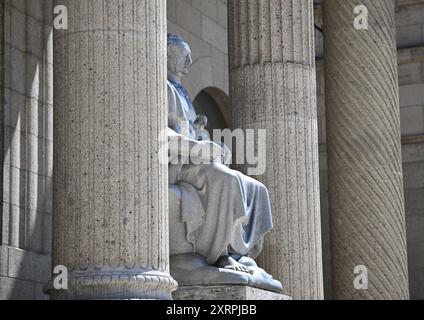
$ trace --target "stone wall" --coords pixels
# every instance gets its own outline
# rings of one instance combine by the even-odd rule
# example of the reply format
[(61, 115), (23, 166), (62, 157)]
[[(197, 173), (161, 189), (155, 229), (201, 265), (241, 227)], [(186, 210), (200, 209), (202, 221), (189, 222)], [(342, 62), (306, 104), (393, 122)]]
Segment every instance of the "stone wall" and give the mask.
[[(228, 96), (229, 90), (228, 85), (229, 81), (228, 72), (227, 7), (227, 0), (167, 0), (168, 20), (168, 33), (178, 33), (189, 42), (192, 48), (193, 60), (193, 65), (189, 75), (183, 81), (193, 100), (203, 89), (210, 88), (219, 89), (220, 92)], [(219, 94), (213, 97), (219, 100)]]
[(1, 119), (4, 125), (2, 156), (3, 184), (3, 199), (1, 215), (0, 272), (0, 299), (21, 298), (19, 299), (46, 298), (42, 293), (42, 285), (50, 277), (51, 230), (52, 140), (52, 123), (53, 105), (52, 72), (53, 60), (51, 30), (52, 5), (50, 0), (33, 1), (29, 0), (4, 0), (2, 4), (4, 12), (2, 26), (4, 38), (2, 43), (4, 47), (2, 87), (4, 94), (1, 101), (2, 109)]
[(399, 65), (400, 94), (402, 131), (403, 139), (403, 160), (405, 200), (407, 219), (408, 253), (411, 299), (424, 299), (424, 0), (397, 0), (398, 45), (400, 49), (398, 53)]

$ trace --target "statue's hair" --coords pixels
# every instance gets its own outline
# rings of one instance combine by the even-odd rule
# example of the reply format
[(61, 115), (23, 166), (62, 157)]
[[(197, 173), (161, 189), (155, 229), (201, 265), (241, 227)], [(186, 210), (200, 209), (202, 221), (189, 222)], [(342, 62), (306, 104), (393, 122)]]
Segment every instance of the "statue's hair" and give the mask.
[(167, 35), (167, 45), (168, 47), (173, 46), (183, 46), (183, 44), (187, 43), (182, 37), (176, 34), (172, 33), (171, 33)]
[(188, 45), (186, 41), (183, 38), (176, 34), (171, 33), (167, 35), (167, 49), (168, 63), (167, 68), (168, 66), (168, 71), (173, 71), (175, 72), (177, 67), (178, 61), (178, 56), (181, 54), (180, 51), (181, 48), (185, 48), (185, 45)]

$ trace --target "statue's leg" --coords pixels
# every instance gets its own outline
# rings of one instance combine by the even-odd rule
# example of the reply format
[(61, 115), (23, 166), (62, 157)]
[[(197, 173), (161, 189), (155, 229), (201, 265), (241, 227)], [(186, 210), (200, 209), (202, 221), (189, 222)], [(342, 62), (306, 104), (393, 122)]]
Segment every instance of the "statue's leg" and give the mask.
[[(179, 177), (180, 181), (194, 187), (192, 191), (194, 196), (200, 197), (202, 213), (201, 226), (195, 229), (195, 233), (187, 232), (187, 237), (195, 242), (195, 253), (171, 256), (171, 272), (175, 279), (183, 286), (189, 286), (223, 284), (247, 285), (277, 292), (281, 291), (282, 285), (262, 269), (258, 267), (252, 259), (259, 254), (263, 237), (272, 227), (269, 199), (266, 188), (259, 182), (221, 165), (208, 165), (202, 166), (186, 165), (181, 171)], [(190, 214), (197, 212), (197, 207), (195, 212), (189, 209), (184, 219), (190, 218)], [(191, 194), (187, 193), (187, 198), (191, 200)]]
[(247, 199), (244, 205), (247, 216), (240, 225), (235, 225), (232, 232), (232, 236), (229, 248), (229, 253), (236, 256), (238, 255), (254, 259), (258, 257), (262, 250), (264, 237), (272, 228), (272, 214), (268, 190), (262, 183), (237, 171), (234, 171), (238, 176), (243, 187), (245, 199)]
[(170, 255), (177, 255), (190, 253), (194, 253), (194, 249), (192, 244), (187, 240), (186, 233), (186, 226), (182, 218), (181, 210), (182, 192), (182, 187), (178, 185), (169, 185), (169, 231)]
[(196, 237), (196, 251), (206, 257), (209, 264), (227, 264), (231, 269), (235, 262), (236, 268), (245, 269), (234, 259), (230, 259), (228, 250), (231, 246), (232, 253), (242, 256), (249, 256), (253, 250), (256, 255), (258, 244), (262, 243), (263, 236), (272, 228), (271, 214), (268, 193), (264, 185), (253, 179), (246, 176), (223, 165), (216, 164), (212, 165), (187, 165), (182, 168), (179, 179), (196, 187), (202, 195), (206, 213), (203, 225)]
[(203, 218), (203, 224), (197, 231), (195, 236), (196, 248), (196, 252), (204, 256), (210, 265), (214, 265), (221, 256), (228, 254), (227, 250), (231, 240), (231, 233), (233, 225), (241, 218), (245, 216), (242, 203), (244, 202), (242, 190), (237, 176), (229, 169), (222, 165), (185, 165), (181, 170), (178, 181), (187, 183), (195, 187), (200, 195), (204, 206), (205, 215)]

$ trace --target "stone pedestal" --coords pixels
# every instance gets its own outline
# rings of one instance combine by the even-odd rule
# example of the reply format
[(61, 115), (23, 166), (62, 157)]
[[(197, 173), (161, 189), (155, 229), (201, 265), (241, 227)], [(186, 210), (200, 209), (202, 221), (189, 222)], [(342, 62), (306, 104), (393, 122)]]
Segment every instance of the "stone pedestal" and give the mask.
[[(335, 299), (408, 299), (408, 273), (401, 151), (400, 114), (398, 90), (395, 9), (395, 2), (387, 0), (324, 0), (325, 66), (328, 151), (329, 199), (331, 225), (333, 292)], [(354, 29), (354, 8), (360, 5), (368, 8), (368, 28), (361, 30)], [(356, 266), (365, 266), (368, 271), (368, 290), (362, 290), (354, 287), (355, 271)]]
[[(264, 251), (259, 261), (260, 266), (282, 282), (285, 287), (283, 292), (297, 299), (323, 299), (323, 281), (321, 235), (319, 180), (317, 116), (313, 8), (313, 1), (307, 0), (246, 1), (242, 0), (228, 1), (229, 17), (230, 86), (233, 109), (233, 128), (250, 129), (265, 129), (267, 134), (267, 146), (266, 160), (266, 174), (256, 177), (268, 187), (273, 211), (274, 229), (267, 237), (264, 246)], [(247, 173), (246, 167), (238, 168)]]
[(69, 15), (69, 30), (55, 30), (54, 38), (55, 54), (54, 177), (53, 266), (64, 265), (69, 269), (69, 290), (50, 291), (53, 299), (170, 299), (176, 283), (169, 274), (168, 199), (168, 175), (166, 161), (160, 161), (160, 157), (166, 159), (167, 150), (161, 146), (160, 134), (167, 126), (166, 57), (166, 0), (132, 0), (110, 1), (60, 0), (55, 5), (66, 5)]
[(214, 301), (231, 300), (239, 301), (246, 300), (292, 300), (292, 298), (285, 295), (256, 288), (244, 286), (230, 286), (232, 285), (225, 286), (221, 285), (219, 286), (203, 286), (185, 287), (181, 287), (173, 293), (174, 300), (216, 300)]

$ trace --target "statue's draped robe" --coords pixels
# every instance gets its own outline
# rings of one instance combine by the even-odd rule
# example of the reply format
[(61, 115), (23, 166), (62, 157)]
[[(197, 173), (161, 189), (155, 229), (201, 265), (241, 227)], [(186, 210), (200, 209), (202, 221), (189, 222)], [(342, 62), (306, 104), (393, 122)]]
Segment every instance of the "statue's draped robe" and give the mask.
[[(231, 254), (256, 258), (262, 250), (263, 236), (272, 229), (272, 218), (268, 192), (266, 187), (262, 183), (218, 163), (197, 165), (189, 163), (190, 164), (169, 164), (169, 179), (172, 189), (178, 187), (181, 193), (181, 221), (185, 223), (186, 229), (186, 238), (193, 246), (193, 252), (204, 256), (209, 264), (213, 265), (223, 255)], [(186, 90), (178, 83), (168, 81), (169, 125), (176, 133), (195, 140), (194, 122), (196, 118), (196, 113)]]

